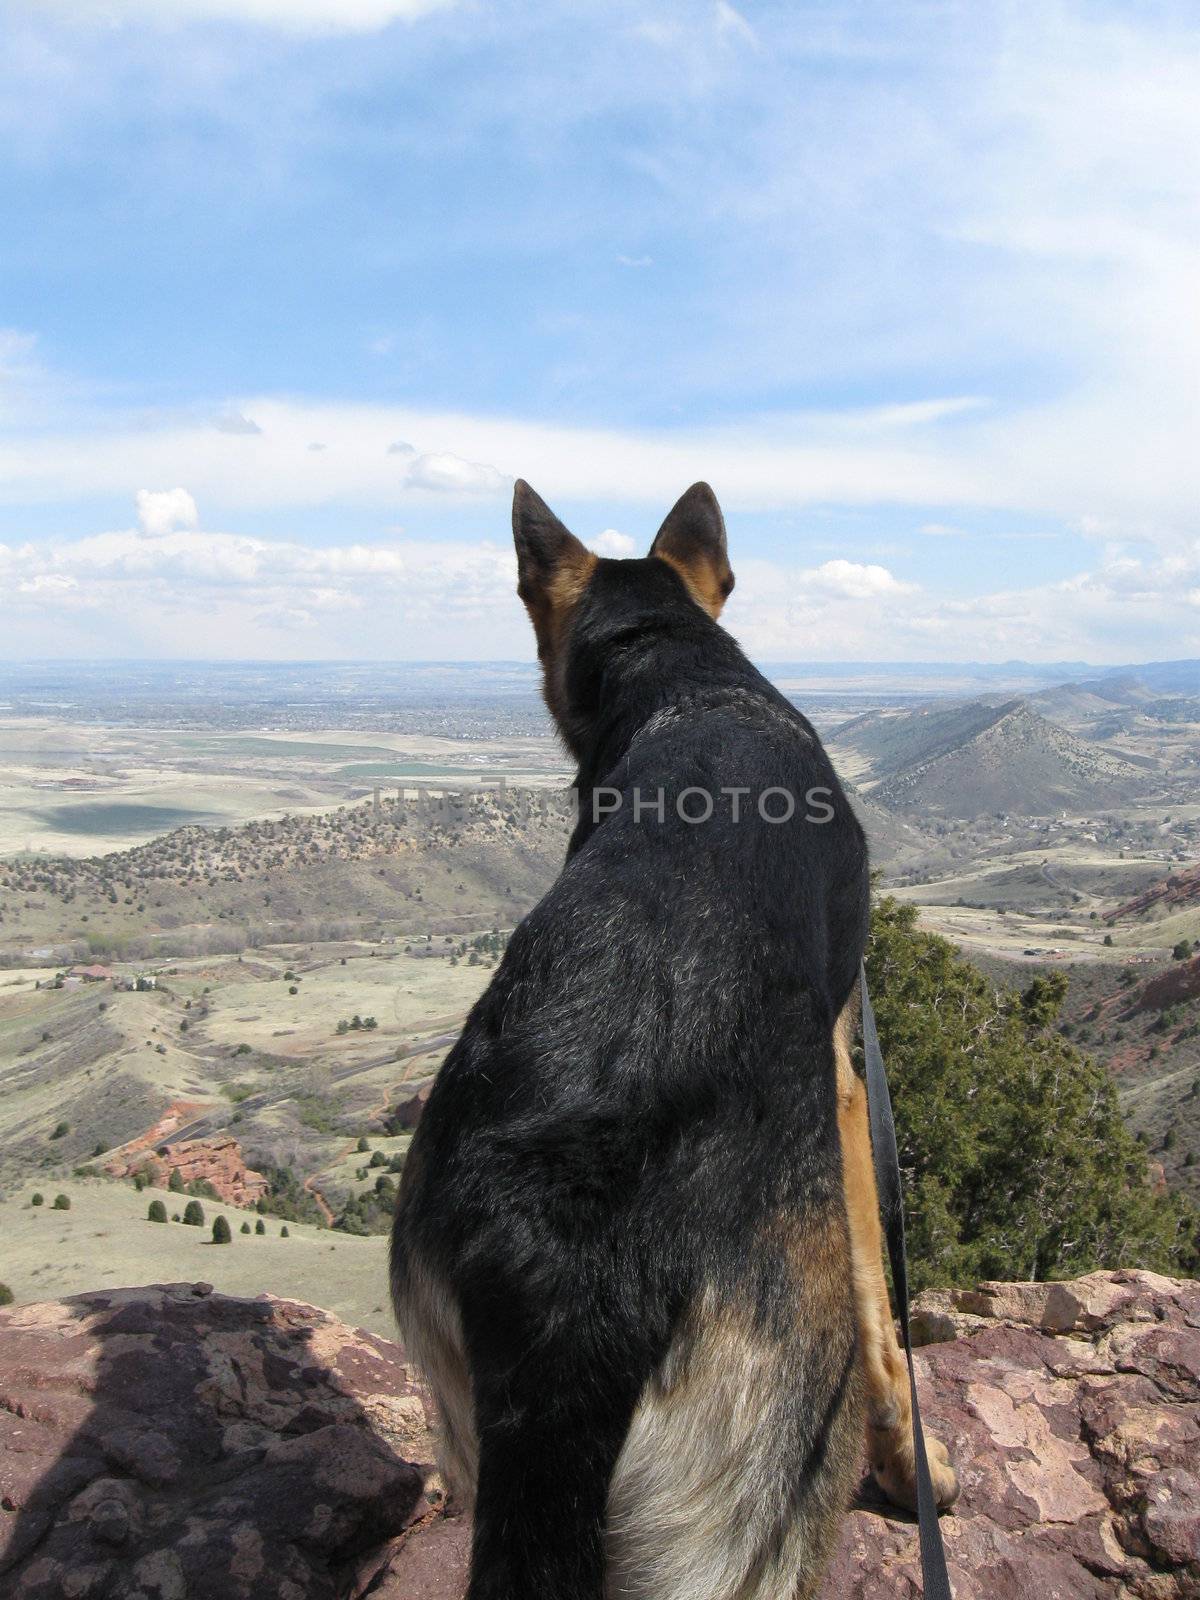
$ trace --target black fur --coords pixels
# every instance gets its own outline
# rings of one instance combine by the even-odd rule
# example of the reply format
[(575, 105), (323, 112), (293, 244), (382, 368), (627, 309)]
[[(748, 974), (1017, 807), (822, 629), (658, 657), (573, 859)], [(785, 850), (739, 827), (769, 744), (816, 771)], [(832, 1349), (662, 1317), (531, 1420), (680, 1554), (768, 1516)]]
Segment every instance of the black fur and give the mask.
[[(392, 1244), (395, 1273), (419, 1255), (451, 1289), (461, 1309), (481, 1444), (471, 1600), (599, 1600), (603, 1587), (602, 1534), (607, 1488), (638, 1397), (703, 1288), (750, 1312), (766, 1337), (790, 1338), (796, 1315), (794, 1282), (767, 1225), (777, 1216), (816, 1226), (843, 1206), (831, 1034), (854, 983), (867, 929), (868, 875), (864, 837), (811, 725), (747, 660), (732, 638), (693, 601), (675, 570), (655, 559), (599, 562), (571, 622), (565, 649), (566, 738), (579, 763), (580, 816), (561, 877), (520, 927), (438, 1076), (417, 1132)], [(853, 1331), (812, 1340), (813, 1412), (796, 1418), (798, 1480), (822, 1449), (822, 1408), (836, 1405), (854, 1355)], [(778, 786), (797, 798), (793, 821), (772, 825), (757, 815), (756, 796)], [(718, 798), (709, 822), (680, 821), (673, 798), (693, 785)], [(595, 822), (590, 799), (595, 788), (621, 790), (621, 808)], [(633, 815), (632, 790), (651, 800), (662, 786), (667, 819)], [(750, 788), (735, 825), (721, 786)], [(828, 794), (832, 821), (806, 821)]]

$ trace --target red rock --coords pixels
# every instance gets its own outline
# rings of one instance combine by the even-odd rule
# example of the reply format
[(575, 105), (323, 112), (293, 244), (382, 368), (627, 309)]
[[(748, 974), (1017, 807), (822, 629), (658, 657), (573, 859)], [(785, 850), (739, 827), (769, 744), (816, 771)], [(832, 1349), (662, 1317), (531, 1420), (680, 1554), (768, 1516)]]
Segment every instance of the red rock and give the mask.
[[(420, 1463), (429, 1463), (430, 1439), (425, 1404), (399, 1349), (313, 1308), (271, 1299), (240, 1300), (179, 1286), (102, 1292), (46, 1305), (12, 1307), (0, 1313), (0, 1588), (6, 1600), (62, 1600), (66, 1595), (111, 1600), (323, 1600), (364, 1592), (388, 1562), (392, 1542), (424, 1507)], [(346, 1571), (355, 1572), (357, 1588), (346, 1588)]]
[[(0, 1574), (4, 1600), (59, 1600), (64, 1593), (147, 1600), (175, 1591), (185, 1600), (361, 1600), (460, 1600), (466, 1585), (471, 1527), (422, 1499), (416, 1466), (432, 1459), (428, 1403), (398, 1347), (347, 1328), (322, 1312), (276, 1300), (239, 1301), (179, 1287), (131, 1290), (0, 1312), (0, 1504)], [(1054, 1285), (989, 1285), (929, 1297), (938, 1340), (917, 1353), (926, 1424), (950, 1445), (963, 1494), (942, 1525), (956, 1600), (1198, 1600), (1200, 1583), (1200, 1283), (1121, 1271)], [(819, 1600), (891, 1600), (920, 1594), (916, 1522), (886, 1505), (866, 1478), (848, 1516)]]
[(228, 1134), (213, 1137), (159, 1144), (155, 1150), (148, 1150), (141, 1139), (124, 1148), (104, 1164), (104, 1171), (115, 1178), (126, 1178), (140, 1172), (147, 1176), (153, 1187), (168, 1187), (172, 1171), (178, 1171), (185, 1189), (193, 1184), (208, 1183), (221, 1201), (246, 1208), (268, 1193), (269, 1185), (266, 1177), (246, 1166), (238, 1141)]

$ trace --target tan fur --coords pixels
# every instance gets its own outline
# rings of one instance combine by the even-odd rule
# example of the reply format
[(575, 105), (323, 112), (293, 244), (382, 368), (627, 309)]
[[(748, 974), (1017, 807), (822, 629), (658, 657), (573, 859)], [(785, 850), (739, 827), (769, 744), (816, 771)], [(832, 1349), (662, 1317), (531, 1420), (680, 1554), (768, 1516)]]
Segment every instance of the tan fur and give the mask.
[[(455, 1510), (469, 1510), (474, 1502), (478, 1473), (479, 1451), (470, 1378), (460, 1313), (451, 1291), (409, 1250), (405, 1253), (403, 1271), (393, 1272), (391, 1284), (393, 1306), (405, 1352), (422, 1374), (433, 1395), (438, 1414), (438, 1466), (449, 1501)], [(414, 1159), (410, 1156), (404, 1176), (417, 1172)], [(402, 1214), (405, 1184), (402, 1176), (400, 1198)]]
[(693, 559), (685, 560), (671, 553), (656, 550), (652, 553), (671, 567), (682, 579), (692, 599), (715, 619), (719, 617), (733, 585), (733, 575), (727, 561), (717, 567), (707, 556), (700, 554)]
[[(873, 1162), (865, 1085), (854, 1069), (849, 1045), (853, 1023), (851, 1003), (838, 1020), (834, 1037), (837, 1072), (838, 1114), (861, 1355), (868, 1401), (867, 1437), (868, 1455), (876, 1481), (892, 1501), (915, 1510), (916, 1496), (911, 1403), (907, 1367), (896, 1336), (883, 1268), (883, 1239)], [(947, 1507), (957, 1498), (958, 1483), (945, 1446), (927, 1433), (926, 1447), (937, 1503)]]
[[(800, 1485), (793, 1441), (789, 1442), (787, 1412), (797, 1399), (796, 1341), (782, 1341), (756, 1323), (750, 1310), (720, 1305), (710, 1290), (695, 1308), (639, 1401), (610, 1485), (606, 1534), (606, 1600), (806, 1600), (819, 1580), (856, 1474), (861, 1408), (857, 1370), (828, 1420), (820, 1468)], [(836, 1350), (839, 1319), (848, 1355), (853, 1341), (845, 1292), (848, 1248), (844, 1230), (834, 1222), (823, 1239), (815, 1232), (804, 1242), (805, 1296), (797, 1314)]]

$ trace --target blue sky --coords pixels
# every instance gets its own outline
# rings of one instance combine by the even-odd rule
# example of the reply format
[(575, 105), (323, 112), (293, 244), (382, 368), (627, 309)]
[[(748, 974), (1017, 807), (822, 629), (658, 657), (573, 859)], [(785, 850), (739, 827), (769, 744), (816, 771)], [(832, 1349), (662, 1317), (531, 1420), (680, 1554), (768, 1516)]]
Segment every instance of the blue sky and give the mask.
[(506, 528), (512, 478), (530, 478), (581, 536), (611, 555), (640, 551), (686, 483), (707, 476), (725, 504), (738, 587), (726, 620), (759, 659), (1138, 659), (1200, 654), (1200, 18), (1186, 5), (926, 3), (516, 5), (395, 0), (0, 0), (0, 650), (4, 655), (466, 658), (528, 655)]

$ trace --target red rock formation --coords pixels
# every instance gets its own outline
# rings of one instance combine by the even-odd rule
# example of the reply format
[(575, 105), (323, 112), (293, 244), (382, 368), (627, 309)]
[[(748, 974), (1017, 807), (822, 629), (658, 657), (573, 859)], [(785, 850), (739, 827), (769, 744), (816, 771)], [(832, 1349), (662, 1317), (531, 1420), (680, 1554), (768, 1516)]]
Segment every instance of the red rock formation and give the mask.
[(1129, 1013), (1151, 1010), (1159, 1010), (1200, 997), (1200, 954), (1185, 961), (1175, 963), (1146, 981), (1141, 987), (1129, 1008)]
[[(465, 1587), (470, 1528), (421, 1496), (418, 1468), (432, 1458), (429, 1404), (397, 1346), (350, 1329), (324, 1312), (276, 1300), (230, 1300), (199, 1285), (116, 1291), (0, 1312), (0, 1587), (7, 1600), (179, 1595), (187, 1600), (366, 1600), (460, 1600)], [(942, 1525), (957, 1600), (1197, 1600), (1200, 1585), (1200, 1283), (1120, 1271), (1058, 1284), (995, 1284), (923, 1296), (916, 1319), (922, 1404), (930, 1427), (951, 1445), (963, 1494)], [(886, 1506), (865, 1482), (821, 1591), (822, 1600), (889, 1600), (919, 1595), (916, 1523)]]
[(1200, 899), (1200, 866), (1193, 866), (1171, 875), (1153, 884), (1141, 894), (1111, 911), (1103, 913), (1103, 921), (1112, 924), (1124, 917), (1142, 914), (1155, 905), (1160, 905), (1169, 910), (1190, 904)]
[(430, 1458), (426, 1407), (398, 1348), (311, 1308), (273, 1299), (241, 1300), (213, 1294), (205, 1284), (111, 1291), (0, 1311), (0, 1591), (7, 1600), (166, 1600), (327, 1600), (364, 1595), (392, 1555), (391, 1539), (430, 1509), (421, 1494), (421, 1464)]
[(171, 1171), (178, 1171), (185, 1189), (194, 1183), (208, 1183), (222, 1201), (239, 1206), (251, 1206), (268, 1192), (269, 1182), (263, 1175), (246, 1166), (238, 1141), (229, 1134), (159, 1145), (156, 1150), (147, 1150), (143, 1141), (137, 1141), (107, 1161), (103, 1170), (113, 1177), (126, 1178), (142, 1171), (154, 1187), (168, 1187)]

